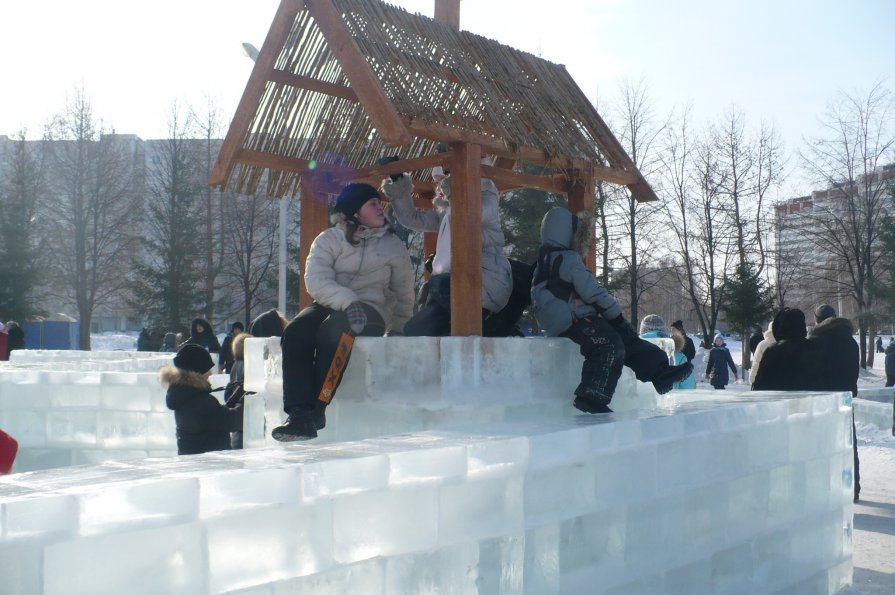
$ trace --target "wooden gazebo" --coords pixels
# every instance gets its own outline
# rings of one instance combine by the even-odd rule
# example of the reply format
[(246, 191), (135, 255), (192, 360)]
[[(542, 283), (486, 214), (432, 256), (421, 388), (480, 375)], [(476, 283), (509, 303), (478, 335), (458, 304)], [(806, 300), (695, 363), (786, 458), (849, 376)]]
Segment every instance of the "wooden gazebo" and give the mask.
[[(481, 177), (491, 178), (501, 192), (526, 186), (568, 195), (571, 210), (593, 210), (596, 180), (628, 186), (639, 201), (656, 200), (655, 194), (587, 98), (562, 66), (459, 29), (459, 0), (435, 0), (435, 20), (374, 0), (281, 0), (208, 182), (223, 189), (233, 177), (238, 193), (256, 193), (266, 171), (266, 190), (274, 198), (301, 192), (301, 260), (306, 261), (311, 239), (328, 226), (328, 199), (347, 183), (360, 180), (376, 185), (389, 173), (412, 172), (419, 207), (426, 207), (434, 189), (430, 169), (438, 164), (452, 171), (452, 335), (481, 335), (481, 211), (479, 190)], [(540, 166), (548, 174), (534, 175), (522, 172), (523, 164)], [(381, 167), (376, 160), (385, 155), (399, 155), (402, 159)], [(481, 164), (483, 154), (495, 157), (494, 165)], [(444, 153), (435, 149), (441, 142), (452, 148)], [(302, 286), (302, 306), (309, 300)], [(427, 249), (434, 246), (433, 238), (427, 238)]]

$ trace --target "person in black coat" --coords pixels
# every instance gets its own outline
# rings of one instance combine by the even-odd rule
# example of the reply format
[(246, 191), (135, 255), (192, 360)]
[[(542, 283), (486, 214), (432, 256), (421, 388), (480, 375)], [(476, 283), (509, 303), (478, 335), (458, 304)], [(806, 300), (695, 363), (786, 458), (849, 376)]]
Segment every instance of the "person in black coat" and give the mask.
[(688, 362), (692, 362), (695, 356), (695, 346), (693, 340), (687, 334), (684, 328), (683, 321), (681, 320), (676, 320), (671, 325), (671, 327), (677, 329), (683, 337), (684, 341), (684, 345), (680, 352), (686, 357)]
[(885, 349), (885, 357), (886, 387), (890, 387), (895, 386), (895, 338), (891, 338)]
[(211, 353), (220, 353), (221, 347), (219, 342), (213, 331), (211, 325), (204, 319), (200, 318), (196, 318), (192, 321), (191, 328), (191, 332), (190, 337), (182, 344), (194, 344), (204, 348)]
[(719, 334), (714, 337), (714, 344), (709, 353), (705, 375), (714, 389), (724, 389), (729, 382), (728, 366), (733, 373), (735, 381), (738, 378), (736, 366), (722, 336)]
[(7, 348), (9, 353), (17, 349), (25, 349), (25, 333), (21, 326), (15, 321), (11, 320), (6, 323), (8, 338)]
[[(808, 341), (814, 347), (815, 353), (814, 366), (809, 372), (813, 379), (812, 390), (839, 391), (850, 391), (853, 397), (857, 397), (857, 383), (860, 365), (858, 345), (854, 338), (854, 327), (848, 319), (837, 317), (835, 309), (829, 305), (823, 304), (815, 310), (816, 325), (809, 335)], [(858, 502), (860, 489), (859, 463), (854, 416), (852, 416), (854, 465), (854, 500)]]
[(232, 345), (235, 337), (244, 331), (244, 326), (241, 322), (237, 321), (231, 325), (230, 331), (225, 338), (220, 350), (218, 362), (218, 372), (223, 373), (230, 374), (234, 361), (234, 355)]
[(147, 351), (151, 351), (150, 342), (150, 337), (148, 331), (144, 326), (139, 334), (136, 345), (136, 350), (143, 352)]
[(749, 340), (749, 344), (750, 354), (754, 354), (756, 349), (758, 345), (765, 337), (761, 326), (756, 325), (753, 333)]
[(772, 323), (772, 333), (777, 342), (764, 350), (752, 390), (780, 390), (787, 391), (810, 390), (821, 390), (813, 371), (817, 363), (816, 351), (806, 338), (807, 332), (804, 312), (799, 309), (785, 307), (778, 312)]
[(249, 332), (252, 337), (260, 338), (265, 337), (281, 337), (288, 322), (277, 309), (271, 309), (261, 314), (252, 321)]
[(208, 381), (214, 362), (206, 350), (196, 344), (184, 344), (174, 358), (174, 367), (165, 367), (160, 372), (160, 381), (167, 386), (166, 406), (175, 412), (178, 454), (183, 455), (230, 449), (231, 443), (230, 432), (242, 430), (243, 408), (241, 402), (231, 409), (223, 405), (211, 393), (212, 389)]

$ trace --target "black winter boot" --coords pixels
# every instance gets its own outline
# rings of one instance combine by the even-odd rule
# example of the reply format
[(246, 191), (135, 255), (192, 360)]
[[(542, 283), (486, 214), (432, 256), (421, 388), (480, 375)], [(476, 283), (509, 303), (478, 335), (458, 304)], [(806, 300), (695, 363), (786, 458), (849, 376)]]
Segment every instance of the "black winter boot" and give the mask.
[(282, 442), (302, 441), (312, 439), (317, 437), (317, 426), (315, 418), (315, 412), (312, 410), (293, 410), (289, 415), (286, 423), (273, 429), (272, 436), (275, 440)]
[(693, 370), (692, 363), (686, 362), (682, 364), (673, 366), (665, 366), (651, 379), (656, 391), (660, 394), (664, 394), (672, 390), (673, 384), (681, 381), (689, 376)]
[(573, 402), (573, 406), (577, 409), (585, 413), (593, 414), (600, 413), (608, 413), (614, 411), (606, 405), (602, 403), (588, 399), (585, 397), (576, 397)]

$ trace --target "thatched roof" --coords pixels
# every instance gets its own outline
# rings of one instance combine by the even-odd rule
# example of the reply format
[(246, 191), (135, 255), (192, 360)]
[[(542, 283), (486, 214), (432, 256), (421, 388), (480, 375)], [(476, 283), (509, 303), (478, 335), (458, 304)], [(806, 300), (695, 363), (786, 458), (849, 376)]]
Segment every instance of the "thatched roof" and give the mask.
[(561, 172), (585, 168), (596, 171), (596, 178), (630, 186), (640, 200), (655, 200), (655, 196), (611, 132), (563, 66), (376, 0), (283, 0), (274, 20), (225, 141), (210, 183), (223, 188), (234, 173), (237, 192), (254, 193), (268, 169), (267, 191), (275, 197), (296, 192), (301, 175), (310, 168), (330, 172), (339, 181), (382, 175), (375, 161), (383, 155), (399, 155), (410, 163), (401, 164), (423, 182), (429, 176), (424, 170), (439, 162), (437, 143), (464, 141), (482, 145), (482, 153), (508, 158), (509, 170), (524, 162), (547, 165)]

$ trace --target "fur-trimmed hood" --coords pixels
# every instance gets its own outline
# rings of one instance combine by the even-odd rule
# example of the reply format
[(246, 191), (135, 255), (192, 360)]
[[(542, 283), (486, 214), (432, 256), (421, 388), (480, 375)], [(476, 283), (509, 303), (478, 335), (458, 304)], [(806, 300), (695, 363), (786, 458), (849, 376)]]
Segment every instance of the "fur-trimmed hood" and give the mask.
[(834, 317), (825, 320), (815, 326), (810, 333), (810, 337), (819, 338), (824, 337), (831, 338), (835, 338), (840, 340), (851, 339), (854, 333), (854, 326), (848, 318)]
[(212, 387), (202, 374), (172, 366), (162, 368), (159, 372), (159, 381), (168, 388), (166, 403), (169, 409), (176, 410), (182, 406), (186, 400), (192, 397), (197, 393), (210, 393)]
[(234, 358), (234, 360), (239, 361), (244, 360), (244, 345), (245, 339), (253, 335), (243, 332), (238, 334), (237, 334), (233, 341), (231, 346)]

